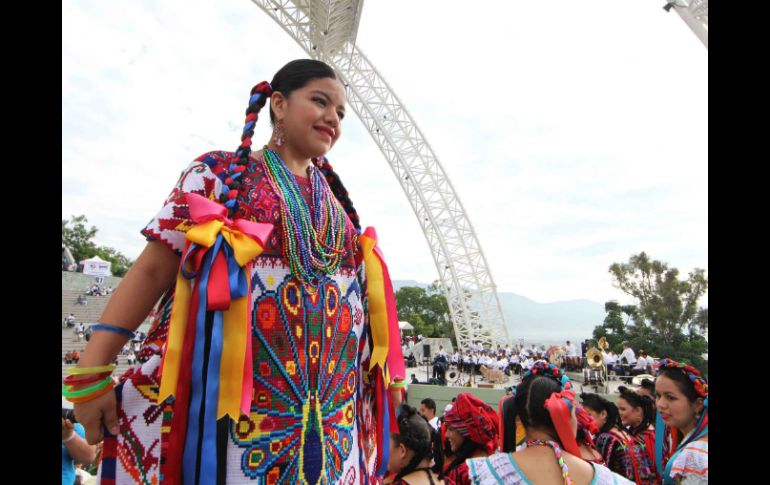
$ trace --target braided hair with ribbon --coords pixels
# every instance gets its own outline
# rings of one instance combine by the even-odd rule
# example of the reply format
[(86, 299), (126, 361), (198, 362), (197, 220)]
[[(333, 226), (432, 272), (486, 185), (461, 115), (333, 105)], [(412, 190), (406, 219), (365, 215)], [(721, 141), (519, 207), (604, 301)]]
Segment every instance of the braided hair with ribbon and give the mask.
[[(229, 216), (233, 217), (237, 209), (236, 199), (240, 185), (238, 179), (246, 169), (252, 149), (252, 140), (259, 113), (274, 92), (279, 92), (285, 97), (289, 97), (294, 90), (302, 88), (312, 79), (323, 78), (339, 79), (334, 70), (324, 62), (308, 59), (299, 59), (288, 63), (276, 73), (271, 82), (262, 81), (251, 89), (241, 141), (236, 151), (236, 161), (228, 167), (225, 172), (218, 175), (224, 186), (219, 200), (229, 209)], [(326, 157), (312, 158), (313, 164), (317, 167), (327, 182), (332, 192), (344, 209), (346, 214), (357, 230), (361, 230), (358, 214), (354, 207), (347, 190)], [(270, 123), (275, 126), (275, 114), (270, 107)]]
[[(665, 425), (659, 413), (657, 417), (655, 441), (655, 460), (658, 471), (663, 478), (664, 484), (671, 483), (669, 470), (675, 458), (688, 444), (708, 436), (708, 384), (700, 372), (694, 367), (665, 357), (658, 364), (656, 378), (665, 377), (673, 381), (690, 403), (703, 399), (703, 411), (696, 418), (695, 426), (693, 431), (685, 441), (682, 438), (678, 429)], [(672, 450), (669, 457), (664, 456), (664, 443), (671, 438)], [(664, 473), (664, 460), (666, 464)]]
[[(501, 411), (503, 434), (503, 451), (515, 451), (516, 419), (519, 418), (525, 429), (534, 428), (542, 430), (554, 439), (542, 443), (551, 447), (560, 459), (562, 449), (577, 457), (581, 456), (579, 446), (571, 426), (571, 412), (577, 405), (571, 382), (560, 368), (543, 360), (539, 360), (524, 375), (521, 382), (514, 390), (514, 395), (501, 402)], [(567, 471), (562, 459), (560, 463), (566, 483), (570, 482), (566, 475)], [(538, 441), (531, 441), (530, 445), (540, 445)]]

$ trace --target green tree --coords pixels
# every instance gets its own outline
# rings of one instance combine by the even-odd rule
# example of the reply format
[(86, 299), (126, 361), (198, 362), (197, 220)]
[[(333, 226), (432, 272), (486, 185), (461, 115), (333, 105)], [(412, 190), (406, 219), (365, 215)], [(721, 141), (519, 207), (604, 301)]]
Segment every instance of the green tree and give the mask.
[(602, 337), (605, 337), (611, 349), (616, 350), (619, 345), (626, 339), (626, 325), (623, 319), (624, 308), (615, 301), (609, 301), (605, 303), (605, 311), (607, 314), (602, 325), (596, 326), (593, 333), (593, 337), (598, 340)]
[(416, 333), (429, 337), (448, 337), (456, 346), (456, 340), (447, 302), (441, 290), (438, 282), (435, 282), (426, 289), (417, 287), (402, 287), (395, 294), (399, 320), (404, 320), (414, 325)]
[(614, 286), (639, 301), (638, 310), (639, 320), (652, 326), (666, 344), (673, 344), (675, 336), (691, 324), (696, 325), (694, 321), (698, 313), (697, 300), (707, 291), (708, 283), (704, 270), (696, 268), (689, 276), (687, 280), (680, 281), (678, 268), (669, 268), (666, 263), (651, 259), (643, 252), (637, 255), (632, 255), (628, 263), (613, 263), (608, 270), (616, 280)]
[(616, 287), (638, 300), (638, 305), (622, 307), (616, 305), (605, 305), (608, 315), (604, 325), (595, 329), (595, 334), (612, 327), (607, 325), (607, 319), (612, 319), (613, 325), (620, 311), (628, 316), (624, 328), (625, 338), (636, 351), (643, 349), (656, 357), (667, 357), (686, 362), (707, 373), (707, 362), (700, 356), (708, 350), (706, 339), (700, 334), (708, 329), (708, 308), (698, 308), (697, 301), (707, 291), (708, 283), (704, 270), (697, 268), (691, 272), (686, 280), (679, 280), (679, 271), (662, 262), (650, 259), (645, 252), (632, 256), (627, 263), (613, 263), (609, 269), (614, 278)]
[(110, 262), (113, 275), (120, 277), (124, 276), (133, 263), (130, 259), (113, 248), (102, 246), (97, 246), (93, 240), (98, 230), (95, 226), (86, 227), (87, 219), (85, 215), (80, 215), (71, 217), (71, 219), (62, 219), (62, 244), (67, 246), (70, 250), (77, 263), (83, 260), (94, 256), (98, 256), (102, 259)]
[(98, 230), (95, 226), (91, 226), (90, 229), (86, 227), (87, 220), (84, 214), (79, 216), (73, 216), (70, 220), (62, 219), (62, 244), (67, 246), (72, 253), (76, 263), (94, 255), (96, 246), (92, 241)]

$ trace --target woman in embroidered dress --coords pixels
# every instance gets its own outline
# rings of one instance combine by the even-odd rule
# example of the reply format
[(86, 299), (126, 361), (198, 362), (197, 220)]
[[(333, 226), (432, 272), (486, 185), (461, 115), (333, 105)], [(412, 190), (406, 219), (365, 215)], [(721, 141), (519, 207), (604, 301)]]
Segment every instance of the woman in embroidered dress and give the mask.
[[(669, 359), (663, 359), (660, 363), (655, 383), (656, 401), (659, 417), (656, 439), (656, 456), (660, 456), (661, 471), (664, 485), (675, 484), (700, 485), (708, 483), (708, 384), (702, 377), (699, 371), (694, 368)], [(674, 452), (664, 458), (664, 439), (668, 435), (673, 443)]]
[(619, 386), (618, 390), (620, 394), (616, 401), (622, 423), (627, 433), (632, 437), (636, 444), (644, 447), (646, 452), (638, 464), (638, 476), (635, 474), (637, 483), (646, 484), (653, 484), (660, 483), (660, 478), (656, 469), (654, 452), (655, 440), (655, 410), (653, 401), (646, 396), (624, 386)]
[(643, 483), (639, 470), (640, 466), (652, 467), (645, 444), (641, 443), (628, 433), (623, 426), (616, 405), (598, 394), (582, 393), (580, 396), (583, 408), (596, 419), (599, 430), (594, 440), (598, 450), (604, 458), (605, 465), (611, 470), (631, 480), (637, 480), (637, 476), (641, 477), (637, 483)]
[(466, 458), (486, 457), (496, 451), (499, 439), (499, 416), (492, 408), (475, 396), (469, 393), (463, 392), (457, 395), (455, 403), (449, 411), (445, 412), (443, 419), (446, 429), (446, 438), (449, 442), (453, 460), (449, 462), (444, 472), (444, 479), (447, 485), (470, 485), (469, 471)]
[[(346, 103), (345, 87), (331, 67), (316, 60), (296, 60), (279, 69), (270, 84), (263, 82), (252, 88), (241, 143), (236, 152), (215, 151), (200, 156), (186, 168), (159, 213), (142, 231), (149, 243), (110, 300), (79, 367), (103, 366), (111, 361), (160, 298), (159, 312), (138, 356), (145, 363), (129, 370), (112, 392), (75, 406), (76, 415), (85, 427), (89, 444), (104, 440), (104, 456), (99, 472), (102, 484), (151, 483), (196, 484), (285, 483), (368, 483), (385, 473), (387, 393), (381, 369), (388, 351), (380, 352), (379, 367), (369, 373), (376, 342), (370, 330), (366, 282), (376, 243), (373, 233), (361, 233), (357, 215), (343, 185), (324, 157), (340, 138)], [(252, 152), (251, 142), (258, 113), (269, 98), (273, 136), (263, 150)]]
[(385, 480), (389, 485), (443, 485), (442, 475), (443, 457), (441, 448), (440, 435), (416, 409), (407, 405), (401, 405), (397, 419), (398, 433), (391, 434), (388, 471), (394, 475), (392, 480)]
[[(569, 379), (556, 366), (545, 361), (538, 361), (517, 386), (515, 395), (509, 398), (503, 407), (505, 421), (503, 425), (503, 452), (484, 458), (468, 459), (472, 483), (487, 485), (499, 484), (516, 485), (530, 483), (549, 485), (565, 484), (586, 485), (628, 485), (632, 483), (600, 464), (588, 462), (581, 458), (576, 436), (578, 428), (577, 408)], [(516, 417), (520, 418), (525, 434), (526, 444), (518, 451), (512, 450), (517, 430)]]

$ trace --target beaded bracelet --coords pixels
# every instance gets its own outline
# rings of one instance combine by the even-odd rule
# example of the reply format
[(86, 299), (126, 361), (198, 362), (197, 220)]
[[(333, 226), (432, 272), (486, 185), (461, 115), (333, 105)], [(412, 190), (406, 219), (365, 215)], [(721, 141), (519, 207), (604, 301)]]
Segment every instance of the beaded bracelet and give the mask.
[(110, 385), (110, 383), (114, 383), (111, 377), (108, 377), (99, 383), (90, 387), (78, 390), (73, 390), (71, 386), (63, 385), (62, 388), (62, 395), (67, 398), (79, 398), (87, 396), (97, 391), (101, 390)]
[(81, 368), (75, 367), (67, 369), (66, 372), (69, 375), (86, 375), (102, 373), (107, 372), (111, 372), (116, 368), (115, 364), (110, 364), (106, 365), (92, 367), (85, 367)]
[(135, 334), (129, 330), (118, 326), (99, 323), (90, 326), (93, 331), (106, 331), (119, 334), (127, 337), (132, 340), (135, 336)]

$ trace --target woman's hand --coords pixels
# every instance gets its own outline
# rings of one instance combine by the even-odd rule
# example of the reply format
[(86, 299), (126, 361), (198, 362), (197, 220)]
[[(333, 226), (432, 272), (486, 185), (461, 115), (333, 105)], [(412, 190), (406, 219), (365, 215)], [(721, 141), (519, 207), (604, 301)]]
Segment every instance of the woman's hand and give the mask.
[(86, 402), (74, 405), (75, 416), (85, 429), (86, 436), (86, 440), (89, 444), (94, 445), (100, 442), (104, 439), (103, 429), (106, 427), (112, 435), (119, 435), (119, 428), (117, 416), (117, 409), (115, 391), (111, 391), (102, 396)]

